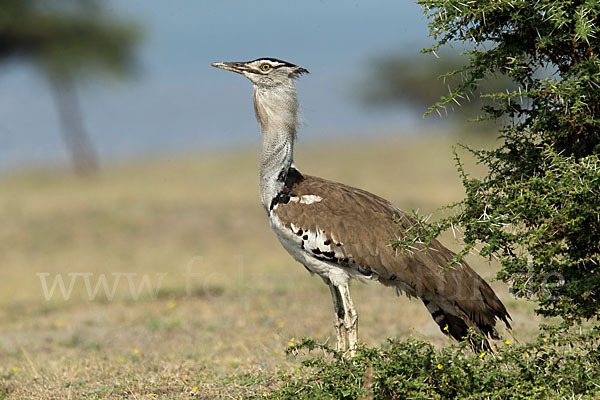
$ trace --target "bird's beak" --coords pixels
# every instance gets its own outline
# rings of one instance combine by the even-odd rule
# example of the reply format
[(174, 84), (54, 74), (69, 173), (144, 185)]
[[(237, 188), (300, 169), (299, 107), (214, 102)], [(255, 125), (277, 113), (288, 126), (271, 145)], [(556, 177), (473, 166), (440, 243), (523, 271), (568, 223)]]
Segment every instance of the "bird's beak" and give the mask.
[(222, 69), (242, 74), (246, 69), (245, 64), (241, 62), (215, 62), (217, 63), (212, 63), (211, 66)]

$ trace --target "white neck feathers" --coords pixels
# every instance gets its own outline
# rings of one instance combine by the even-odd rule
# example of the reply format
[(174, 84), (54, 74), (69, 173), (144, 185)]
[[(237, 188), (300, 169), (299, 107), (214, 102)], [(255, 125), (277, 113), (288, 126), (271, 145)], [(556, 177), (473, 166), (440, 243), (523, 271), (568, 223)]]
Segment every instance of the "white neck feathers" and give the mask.
[(256, 116), (263, 134), (263, 140), (260, 169), (260, 180), (259, 184), (261, 201), (267, 212), (272, 201), (283, 188), (282, 176), (287, 175), (287, 171), (293, 163), (293, 149), (297, 126), (297, 115), (298, 105), (294, 85), (282, 85), (274, 87), (261, 87), (255, 86), (254, 97), (254, 105)]

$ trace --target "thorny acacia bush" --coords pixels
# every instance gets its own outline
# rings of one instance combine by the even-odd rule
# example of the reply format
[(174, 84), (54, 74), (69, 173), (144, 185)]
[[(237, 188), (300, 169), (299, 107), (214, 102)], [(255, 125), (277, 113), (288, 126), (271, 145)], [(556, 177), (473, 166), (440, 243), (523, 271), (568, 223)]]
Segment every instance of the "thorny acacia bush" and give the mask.
[(600, 330), (594, 329), (586, 333), (566, 333), (562, 331), (546, 330), (535, 342), (521, 345), (507, 341), (493, 352), (472, 352), (466, 341), (439, 350), (427, 342), (411, 338), (406, 341), (391, 340), (383, 348), (370, 348), (360, 347), (356, 357), (350, 359), (324, 345), (307, 338), (287, 351), (294, 355), (303, 350), (323, 350), (327, 356), (318, 355), (302, 361), (302, 370), (295, 376), (283, 376), (281, 388), (265, 397), (275, 399), (354, 399), (361, 398), (384, 399), (539, 399), (562, 398), (597, 399), (600, 392)]
[(545, 316), (561, 316), (566, 326), (590, 318), (596, 323), (600, 310), (600, 107), (600, 3), (596, 0), (460, 0), (419, 0), (430, 20), (430, 31), (437, 44), (422, 51), (434, 53), (440, 46), (460, 42), (470, 45), (468, 65), (446, 75), (462, 77), (462, 82), (428, 112), (464, 101), (477, 90), (479, 80), (491, 74), (505, 74), (515, 82), (518, 89), (511, 92), (481, 94), (492, 99), (492, 104), (485, 106), (481, 118), (503, 122), (498, 146), (490, 150), (467, 149), (489, 170), (483, 178), (472, 177), (464, 169), (457, 155), (456, 160), (466, 193), (463, 200), (449, 206), (452, 215), (431, 223), (415, 215), (420, 222), (395, 245), (407, 251), (417, 243), (427, 243), (446, 229), (460, 229), (464, 234), (465, 248), (458, 254), (458, 259), (477, 247), (482, 256), (497, 258), (502, 266), (497, 277), (509, 283), (514, 295), (535, 299), (539, 305), (537, 312)]

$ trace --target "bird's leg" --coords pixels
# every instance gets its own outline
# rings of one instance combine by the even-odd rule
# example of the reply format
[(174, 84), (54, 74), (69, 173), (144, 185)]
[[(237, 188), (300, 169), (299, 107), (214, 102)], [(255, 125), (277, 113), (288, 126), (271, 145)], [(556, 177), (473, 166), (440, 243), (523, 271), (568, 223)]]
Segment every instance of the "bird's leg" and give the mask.
[(343, 323), (346, 331), (350, 357), (354, 357), (356, 348), (358, 341), (358, 316), (350, 296), (348, 283), (336, 287), (339, 293), (344, 311)]
[(331, 291), (336, 318), (334, 324), (336, 330), (337, 336), (337, 340), (336, 349), (339, 351), (345, 351), (348, 349), (348, 345), (347, 332), (344, 321), (345, 316), (345, 312), (343, 307), (343, 303), (340, 292), (337, 286), (336, 286), (329, 282), (330, 291)]

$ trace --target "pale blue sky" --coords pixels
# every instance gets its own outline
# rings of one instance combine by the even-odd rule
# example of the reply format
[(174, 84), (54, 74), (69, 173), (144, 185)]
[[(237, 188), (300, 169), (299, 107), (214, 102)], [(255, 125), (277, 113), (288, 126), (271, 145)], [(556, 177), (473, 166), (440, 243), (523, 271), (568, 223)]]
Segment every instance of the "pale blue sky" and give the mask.
[[(367, 135), (376, 132), (409, 132), (421, 116), (413, 111), (386, 112), (362, 109), (353, 98), (358, 80), (369, 74), (369, 60), (383, 53), (395, 52), (414, 57), (427, 42), (427, 23), (417, 5), (410, 1), (394, 0), (332, 1), (297, 1), (267, 0), (263, 1), (147, 0), (107, 0), (111, 12), (137, 20), (145, 29), (147, 37), (139, 49), (139, 76), (125, 83), (100, 81), (86, 82), (79, 86), (86, 125), (104, 160), (251, 145), (259, 141), (258, 129), (253, 115), (250, 82), (239, 76), (211, 68), (210, 62), (248, 60), (260, 57), (274, 57), (284, 59), (308, 68), (312, 74), (302, 77), (298, 85), (303, 118), (300, 137), (308, 141), (323, 135)], [(20, 64), (0, 67), (0, 164), (4, 169), (29, 163), (64, 162), (68, 159), (60, 136), (57, 116), (46, 84), (33, 68)]]

